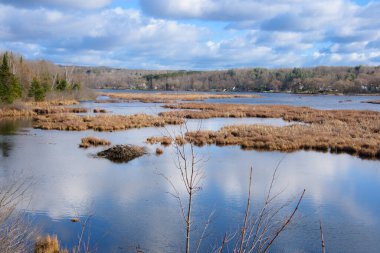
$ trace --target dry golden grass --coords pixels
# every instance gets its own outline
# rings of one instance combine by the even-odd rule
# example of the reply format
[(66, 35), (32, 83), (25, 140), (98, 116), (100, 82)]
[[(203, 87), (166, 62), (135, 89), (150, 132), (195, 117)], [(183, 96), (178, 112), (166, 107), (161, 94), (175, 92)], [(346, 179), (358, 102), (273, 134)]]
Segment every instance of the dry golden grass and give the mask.
[(34, 112), (38, 115), (56, 114), (61, 113), (86, 113), (87, 111), (87, 109), (79, 107), (77, 108), (66, 107), (52, 106), (54, 107), (49, 106), (47, 107), (38, 107), (33, 109)]
[(34, 102), (19, 102), (13, 105), (4, 105), (0, 107), (0, 119), (7, 118), (26, 118), (35, 116), (37, 114), (43, 114), (64, 113), (84, 113), (88, 111), (83, 108), (73, 108), (63, 107), (63, 106), (80, 104), (75, 100), (61, 100), (63, 101), (54, 100), (52, 101)]
[(80, 104), (80, 102), (76, 100), (67, 100), (63, 99), (65, 100), (51, 100), (36, 102), (35, 101), (25, 102), (25, 104), (34, 107), (40, 107), (57, 106), (63, 106), (72, 105), (76, 105)]
[(68, 250), (62, 250), (60, 247), (60, 245), (56, 235), (51, 236), (49, 235), (46, 236), (42, 238), (37, 238), (35, 243), (34, 252), (37, 253), (68, 253)]
[(36, 114), (33, 110), (24, 108), (8, 107), (2, 107), (4, 108), (0, 108), (0, 119), (7, 118), (27, 118), (36, 115)]
[(163, 103), (174, 102), (179, 100), (186, 101), (194, 101), (199, 100), (199, 101), (207, 99), (214, 99), (237, 98), (257, 98), (260, 96), (253, 94), (229, 94), (217, 93), (213, 94), (209, 93), (184, 93), (180, 94), (172, 93), (101, 93), (100, 95), (108, 96), (112, 99), (134, 100), (146, 103)]
[(34, 118), (33, 127), (41, 129), (52, 130), (81, 131), (91, 129), (95, 131), (108, 131), (125, 130), (133, 128), (152, 127), (162, 127), (169, 124), (183, 124), (183, 119), (175, 117), (161, 117), (143, 114), (127, 115), (107, 115), (85, 116), (81, 116), (73, 114), (49, 114), (51, 115), (38, 116)]
[(163, 154), (164, 151), (160, 148), (156, 148), (156, 155), (158, 155), (158, 156)]
[(172, 144), (172, 140), (171, 138), (166, 136), (161, 136), (163, 137), (151, 137), (146, 140), (146, 142), (150, 144), (154, 144), (159, 143), (164, 146), (168, 146)]
[(380, 113), (372, 111), (338, 110), (320, 110), (303, 107), (299, 107), (276, 105), (250, 105), (218, 104), (184, 103), (165, 107), (182, 110), (161, 113), (160, 116), (171, 117), (177, 116), (185, 118), (200, 119), (219, 117), (249, 117), (272, 118), (281, 118), (287, 121), (294, 121), (306, 123), (281, 127), (254, 125), (226, 126), (218, 131), (206, 131), (190, 132), (186, 134), (186, 140), (198, 145), (212, 144), (221, 145), (239, 145), (245, 149), (251, 149), (289, 152), (299, 150), (314, 150), (335, 153), (345, 153), (369, 159), (380, 159)]
[(112, 143), (104, 139), (102, 139), (95, 137), (90, 136), (81, 139), (81, 144), (78, 146), (81, 148), (89, 148), (91, 146), (97, 147), (98, 146), (108, 146)]

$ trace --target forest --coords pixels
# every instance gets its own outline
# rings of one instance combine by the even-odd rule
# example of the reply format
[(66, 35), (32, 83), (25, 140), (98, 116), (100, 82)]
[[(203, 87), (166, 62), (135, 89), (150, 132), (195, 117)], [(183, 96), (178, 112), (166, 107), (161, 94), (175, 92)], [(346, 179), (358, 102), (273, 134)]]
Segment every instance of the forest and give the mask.
[(0, 80), (0, 102), (10, 104), (17, 99), (42, 101), (46, 98), (55, 98), (60, 97), (80, 99), (85, 99), (93, 95), (89, 88), (96, 89), (120, 89), (184, 91), (198, 91), (261, 92), (285, 92), (315, 94), (380, 94), (380, 66), (328, 67), (271, 69), (263, 68), (255, 68), (203, 71), (173, 70), (139, 70), (103, 67), (65, 66), (55, 64), (45, 60), (26, 60), (20, 55), (10, 52), (1, 53)]
[(0, 103), (7, 104), (11, 104), (16, 100), (27, 100), (42, 101), (46, 99), (54, 99), (67, 98), (83, 99), (91, 95), (91, 91), (87, 88), (82, 86), (80, 82), (73, 73), (75, 67), (71, 66), (59, 66), (53, 63), (43, 60), (34, 61), (26, 60), (21, 56), (10, 52), (0, 53)]
[(274, 69), (259, 68), (237, 69), (210, 71), (188, 71), (184, 70), (174, 71), (156, 71), (115, 69), (107, 68), (93, 68), (77, 67), (74, 73), (81, 82), (93, 88), (114, 89), (137, 89), (160, 90), (180, 90), (203, 91), (244, 91), (267, 92), (280, 92), (309, 93), (313, 94), (320, 93), (324, 94), (333, 93), (357, 94), (380, 93), (380, 66), (357, 66), (353, 67), (322, 67), (306, 68)]

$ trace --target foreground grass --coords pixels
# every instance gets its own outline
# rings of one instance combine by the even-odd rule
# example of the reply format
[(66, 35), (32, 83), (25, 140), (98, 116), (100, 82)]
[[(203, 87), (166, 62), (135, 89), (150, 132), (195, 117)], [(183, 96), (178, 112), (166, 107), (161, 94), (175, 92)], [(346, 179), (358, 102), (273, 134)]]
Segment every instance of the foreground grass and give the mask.
[(49, 235), (46, 236), (37, 238), (35, 243), (34, 250), (35, 253), (69, 253), (69, 251), (65, 249), (61, 249), (60, 244), (56, 235), (51, 236)]
[(81, 116), (73, 114), (51, 114), (47, 115), (34, 117), (33, 127), (38, 129), (51, 130), (81, 131), (91, 129), (95, 131), (108, 131), (125, 130), (133, 128), (152, 127), (162, 127), (169, 124), (182, 124), (183, 120), (177, 117), (162, 117), (143, 114), (127, 115), (108, 115), (86, 116)]
[(180, 94), (172, 93), (101, 93), (101, 95), (107, 96), (113, 99), (134, 100), (146, 103), (163, 103), (174, 102), (179, 100), (186, 101), (197, 101), (195, 100), (202, 101), (208, 99), (215, 99), (238, 98), (257, 98), (261, 96), (253, 94), (223, 94), (215, 93), (217, 94), (205, 93), (184, 93)]
[[(218, 117), (248, 117), (271, 118), (281, 118), (287, 121), (293, 121), (305, 123), (281, 127), (258, 125), (248, 125), (228, 126), (216, 131), (199, 131), (186, 133), (186, 141), (201, 146), (206, 144), (227, 145), (238, 145), (245, 149), (252, 149), (268, 151), (279, 151), (290, 152), (298, 150), (312, 150), (335, 153), (345, 153), (369, 159), (380, 159), (380, 113), (372, 111), (338, 110), (320, 110), (303, 107), (299, 107), (275, 105), (247, 105), (225, 104), (185, 103), (165, 107), (181, 110), (160, 113), (164, 117), (178, 117), (194, 119), (204, 119)], [(160, 138), (148, 138), (148, 142), (153, 143), (162, 142)]]

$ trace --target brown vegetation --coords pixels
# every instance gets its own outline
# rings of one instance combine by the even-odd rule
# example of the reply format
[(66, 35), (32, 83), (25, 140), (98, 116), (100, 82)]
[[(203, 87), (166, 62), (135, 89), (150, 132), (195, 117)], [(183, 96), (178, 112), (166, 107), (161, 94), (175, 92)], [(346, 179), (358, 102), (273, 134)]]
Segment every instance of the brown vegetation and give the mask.
[(106, 140), (95, 137), (89, 136), (91, 137), (86, 137), (81, 139), (81, 144), (78, 146), (81, 148), (89, 148), (91, 146), (96, 146), (94, 147), (101, 146), (108, 146), (112, 143)]
[(94, 110), (93, 108), (93, 113), (106, 113), (108, 112), (104, 109), (95, 108)]
[(38, 115), (56, 114), (61, 113), (86, 113), (87, 111), (87, 109), (78, 107), (79, 108), (63, 107), (47, 107), (43, 108), (39, 107), (38, 108), (34, 108), (33, 111)]
[(282, 151), (289, 152), (299, 150), (314, 150), (335, 153), (345, 153), (371, 159), (380, 159), (380, 113), (372, 111), (334, 110), (320, 110), (303, 107), (298, 107), (275, 105), (248, 105), (188, 103), (166, 106), (170, 108), (189, 109), (162, 113), (159, 115), (167, 117), (176, 115), (185, 118), (200, 119), (216, 117), (249, 117), (272, 118), (281, 118), (287, 121), (295, 121), (305, 123), (281, 127), (254, 125), (226, 126), (218, 131), (204, 131), (190, 132), (186, 134), (186, 140), (200, 146), (207, 144), (226, 145), (239, 145), (245, 149), (252, 149), (272, 151)]
[(60, 247), (60, 245), (56, 235), (51, 236), (49, 235), (46, 236), (42, 238), (37, 238), (35, 244), (35, 248), (34, 252), (37, 253), (68, 253), (68, 250), (62, 250)]
[(160, 155), (163, 154), (164, 151), (160, 148), (156, 148), (156, 155)]
[(120, 163), (125, 162), (129, 162), (129, 161), (141, 156), (145, 154), (146, 152), (144, 147), (142, 147), (131, 145), (117, 145), (105, 150), (98, 153), (97, 154), (98, 157), (106, 158), (114, 162)]
[(168, 146), (172, 144), (172, 140), (171, 138), (166, 136), (161, 136), (163, 137), (151, 137), (146, 140), (147, 143), (151, 144), (155, 144), (159, 143), (164, 146)]
[(35, 111), (34, 113), (33, 110), (25, 108), (13, 106), (6, 106), (8, 107), (4, 107), (0, 108), (0, 119), (9, 118), (26, 118), (31, 117), (35, 115)]
[(235, 98), (257, 98), (260, 96), (253, 94), (237, 94), (215, 93), (101, 93), (101, 95), (107, 96), (113, 99), (135, 100), (146, 103), (166, 103), (173, 102), (181, 100), (182, 101), (200, 101), (208, 99), (212, 99)]
[(180, 124), (184, 121), (177, 117), (161, 117), (143, 114), (127, 115), (108, 115), (86, 116), (81, 116), (73, 114), (52, 114), (50, 115), (38, 116), (34, 118), (33, 127), (41, 129), (52, 130), (81, 131), (91, 129), (95, 131), (109, 131), (124, 130), (133, 128), (152, 127), (162, 127), (168, 124)]
[(80, 103), (79, 101), (70, 99), (61, 99), (57, 100), (51, 100), (36, 102), (35, 101), (31, 102), (25, 102), (25, 104), (34, 107), (41, 107), (58, 106), (62, 106), (75, 105), (79, 105)]
[(372, 101), (367, 101), (367, 103), (376, 104), (380, 104), (380, 100), (370, 100)]
[(7, 118), (26, 118), (35, 116), (37, 114), (41, 115), (42, 114), (67, 113), (84, 113), (88, 111), (84, 108), (77, 108), (63, 107), (70, 105), (76, 105), (80, 103), (75, 100), (50, 100), (52, 101), (34, 102), (19, 102), (15, 104), (11, 105), (6, 105), (0, 106), (0, 119)]

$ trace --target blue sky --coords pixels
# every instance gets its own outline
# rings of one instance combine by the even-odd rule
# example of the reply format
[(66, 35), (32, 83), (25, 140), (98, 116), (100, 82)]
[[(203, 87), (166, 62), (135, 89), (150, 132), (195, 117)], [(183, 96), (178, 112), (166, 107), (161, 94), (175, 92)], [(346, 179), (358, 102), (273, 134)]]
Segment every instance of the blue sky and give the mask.
[(90, 66), (107, 66), (140, 69), (222, 69), (248, 67), (266, 67), (270, 68), (289, 67), (373, 65), (380, 65), (380, 1), (355, 0), (323, 0), (315, 1), (293, 0), (92, 0), (0, 0), (0, 51), (10, 50), (19, 53), (30, 59), (46, 59), (59, 64), (70, 64)]

